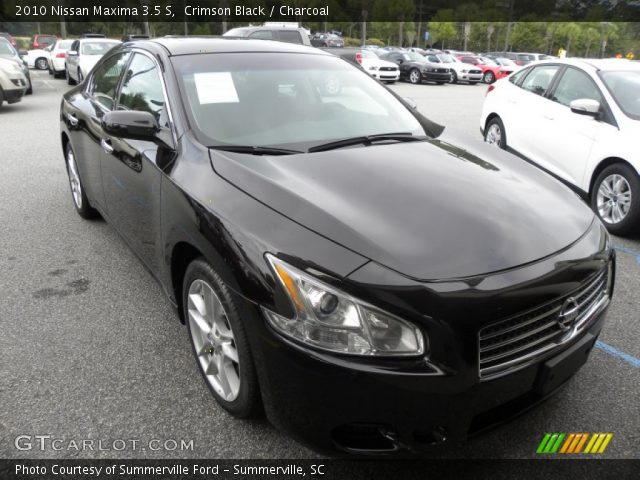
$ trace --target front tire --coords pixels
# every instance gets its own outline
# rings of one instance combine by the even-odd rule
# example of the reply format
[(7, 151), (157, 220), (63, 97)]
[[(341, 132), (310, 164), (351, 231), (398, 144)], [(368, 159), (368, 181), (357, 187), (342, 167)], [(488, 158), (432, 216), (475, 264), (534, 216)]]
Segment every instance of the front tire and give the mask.
[(593, 209), (611, 233), (617, 235), (627, 235), (637, 230), (640, 225), (640, 179), (635, 171), (627, 165), (622, 163), (618, 163), (605, 168), (598, 176), (595, 182), (591, 196), (591, 204)]
[(485, 142), (491, 145), (494, 145), (506, 151), (507, 145), (507, 140), (505, 128), (502, 121), (499, 117), (493, 117), (487, 124), (484, 134), (484, 138)]
[(450, 83), (454, 84), (458, 83), (458, 80), (457, 73), (454, 71), (451, 76), (451, 81)]
[(483, 82), (489, 84), (491, 84), (495, 82), (495, 75), (490, 71), (485, 72), (485, 73), (483, 77)]
[(90, 219), (95, 218), (98, 214), (96, 210), (91, 206), (86, 195), (79, 173), (74, 153), (70, 143), (68, 143), (66, 147), (66, 162), (73, 203), (76, 210), (81, 217), (85, 219)]
[(409, 76), (408, 76), (410, 83), (415, 84), (420, 84), (421, 82), (421, 74), (420, 72), (416, 67), (409, 72)]
[(202, 258), (198, 258), (188, 266), (183, 283), (182, 303), (193, 350), (199, 369), (216, 400), (223, 408), (236, 417), (247, 418), (258, 412), (260, 405), (260, 398), (257, 378), (247, 335), (234, 298), (214, 269)]

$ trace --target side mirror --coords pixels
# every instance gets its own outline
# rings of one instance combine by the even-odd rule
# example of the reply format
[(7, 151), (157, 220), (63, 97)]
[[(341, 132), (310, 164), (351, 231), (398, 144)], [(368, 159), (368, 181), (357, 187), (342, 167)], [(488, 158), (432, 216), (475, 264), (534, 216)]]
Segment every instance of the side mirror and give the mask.
[(65, 53), (69, 56), (77, 56), (78, 54), (78, 52), (74, 50), (69, 50)]
[(157, 121), (153, 114), (143, 111), (112, 111), (103, 115), (101, 123), (104, 130), (107, 134), (122, 138), (151, 141), (157, 141), (156, 134), (160, 129)]
[(20, 49), (18, 52), (20, 56), (26, 56), (28, 55), (28, 51), (25, 49)]
[(573, 113), (595, 117), (599, 116), (601, 107), (600, 102), (592, 99), (584, 98), (580, 98), (582, 99), (577, 99), (570, 102), (570, 108)]
[(402, 98), (413, 110), (417, 110), (418, 108), (418, 106), (414, 99), (413, 99), (409, 97), (402, 97)]
[(403, 63), (405, 61), (401, 59), (398, 59), (397, 62), (399, 65)]

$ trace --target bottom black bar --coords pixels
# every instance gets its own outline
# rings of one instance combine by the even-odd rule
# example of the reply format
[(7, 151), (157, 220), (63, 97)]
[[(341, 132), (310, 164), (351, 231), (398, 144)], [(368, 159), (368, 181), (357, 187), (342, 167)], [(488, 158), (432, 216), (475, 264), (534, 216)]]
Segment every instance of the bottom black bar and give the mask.
[(592, 478), (624, 480), (637, 479), (640, 471), (640, 460), (594, 460), (586, 459), (546, 460), (487, 460), (457, 459), (377, 461), (345, 460), (172, 460), (90, 459), (64, 460), (0, 459), (0, 480), (73, 480), (96, 479), (110, 480), (145, 479), (263, 479), (378, 479), (437, 479), (488, 478), (492, 480), (513, 479), (588, 479)]

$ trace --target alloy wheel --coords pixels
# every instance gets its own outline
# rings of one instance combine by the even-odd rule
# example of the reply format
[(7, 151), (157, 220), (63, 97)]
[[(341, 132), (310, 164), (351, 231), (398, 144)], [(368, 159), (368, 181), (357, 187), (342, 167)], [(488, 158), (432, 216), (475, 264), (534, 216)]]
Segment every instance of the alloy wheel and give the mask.
[(415, 84), (419, 83), (420, 79), (420, 73), (416, 70), (412, 70), (410, 73), (409, 78), (411, 83)]
[(74, 156), (73, 152), (70, 148), (67, 154), (67, 163), (69, 179), (72, 195), (75, 204), (78, 209), (82, 209), (82, 187), (80, 182), (80, 178), (77, 171), (77, 167)]
[(237, 398), (240, 388), (240, 362), (233, 332), (223, 305), (211, 286), (205, 280), (197, 279), (191, 283), (188, 293), (188, 319), (193, 343), (198, 360), (207, 380), (216, 393), (226, 401), (231, 402)]
[(628, 214), (632, 203), (632, 195), (631, 188), (628, 182), (622, 175), (617, 174), (613, 174), (604, 178), (598, 187), (597, 198), (597, 208), (600, 216), (604, 222), (611, 224), (616, 224), (624, 220)]
[(35, 63), (36, 68), (40, 70), (43, 70), (48, 69), (48, 64), (45, 58), (39, 58)]
[(491, 145), (494, 145), (500, 147), (502, 139), (502, 133), (500, 127), (497, 123), (492, 123), (487, 130), (485, 137), (485, 142)]
[(489, 72), (486, 72), (483, 78), (483, 81), (488, 84), (489, 84), (493, 83), (495, 79), (494, 75), (491, 71), (487, 71)]

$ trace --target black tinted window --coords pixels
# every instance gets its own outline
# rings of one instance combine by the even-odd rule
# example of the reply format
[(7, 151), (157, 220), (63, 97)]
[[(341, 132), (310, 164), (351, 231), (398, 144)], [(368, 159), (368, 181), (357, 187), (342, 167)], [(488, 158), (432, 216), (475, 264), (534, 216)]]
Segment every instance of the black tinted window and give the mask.
[[(294, 30), (281, 30), (277, 33), (279, 33), (279, 37), (281, 41), (290, 43), (301, 44), (303, 43), (302, 38), (299, 32)], [(338, 38), (334, 36), (330, 38)]]
[(144, 111), (152, 113), (156, 118), (161, 126), (168, 126), (168, 120), (165, 108), (165, 100), (160, 77), (154, 62), (147, 56), (140, 54), (135, 54), (124, 77), (123, 83), (118, 104), (118, 110), (127, 110)]
[(97, 69), (93, 75), (89, 90), (89, 94), (93, 96), (96, 101), (105, 108), (109, 110), (113, 109), (115, 95), (121, 74), (128, 59), (130, 53), (126, 52), (111, 56)]

